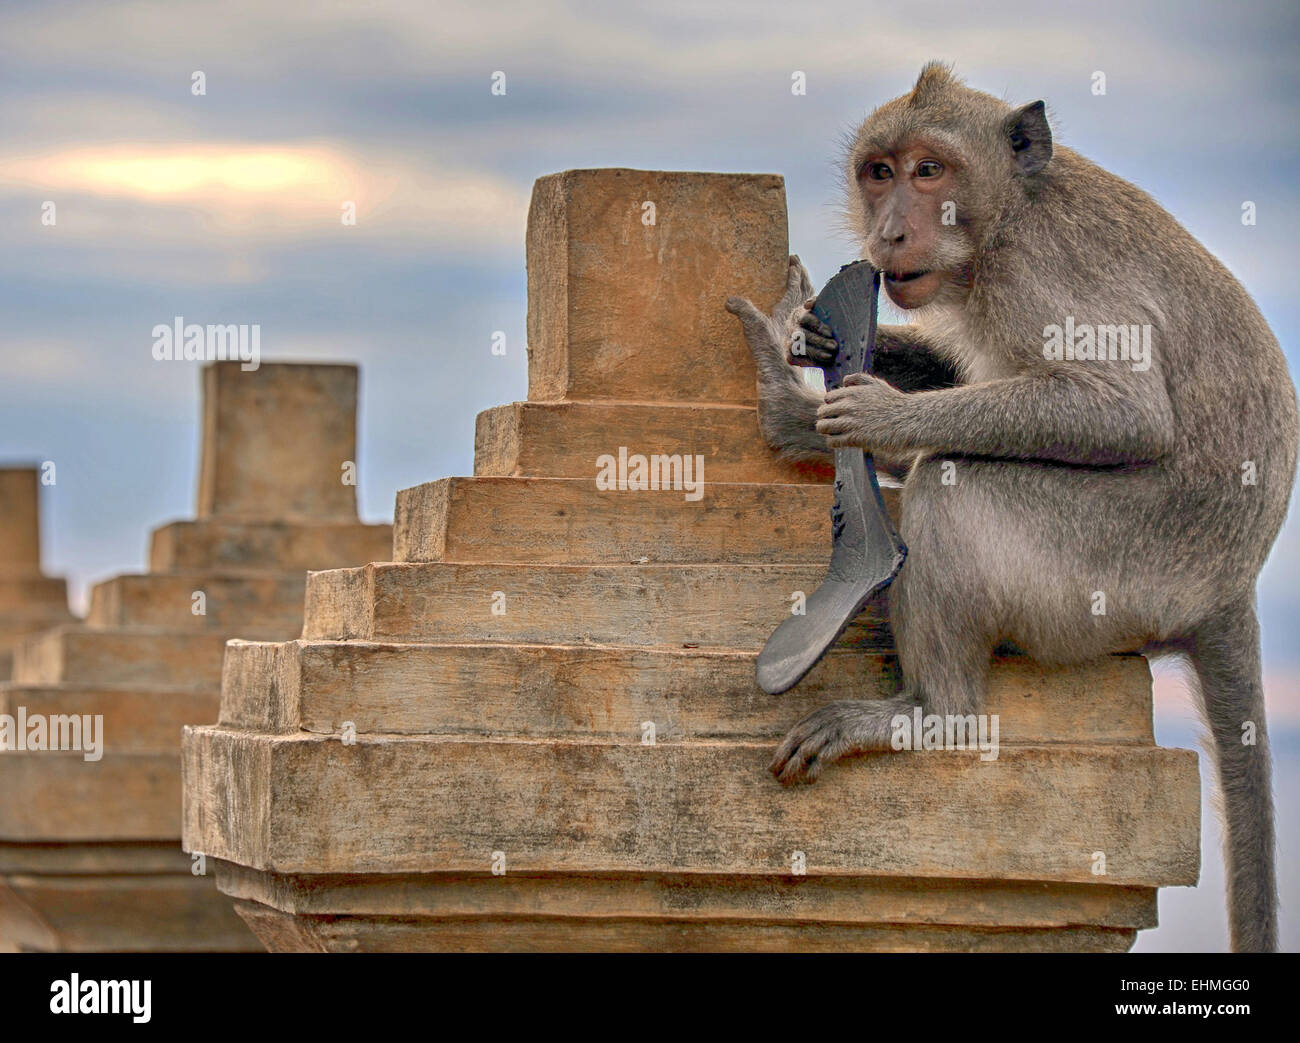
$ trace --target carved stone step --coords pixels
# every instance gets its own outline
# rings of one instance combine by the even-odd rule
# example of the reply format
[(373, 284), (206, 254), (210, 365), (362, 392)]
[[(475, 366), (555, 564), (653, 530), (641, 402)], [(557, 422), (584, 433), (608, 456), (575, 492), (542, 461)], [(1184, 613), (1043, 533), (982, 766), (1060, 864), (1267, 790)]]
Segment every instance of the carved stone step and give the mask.
[[(599, 489), (594, 480), (526, 478), (447, 478), (398, 492), (394, 526), (394, 560), (401, 562), (453, 561), (457, 562), (604, 563), (652, 562), (707, 563), (825, 562), (832, 495), (830, 486), (706, 483), (699, 491), (701, 498), (694, 502), (679, 488), (644, 491)], [(889, 490), (888, 504), (896, 505), (896, 490)]]
[[(843, 651), (830, 654), (798, 688), (778, 698), (764, 694), (755, 686), (754, 652), (521, 645), (447, 645), (301, 641), (281, 644), (234, 641), (227, 649), (220, 724), (262, 732), (338, 734), (347, 721), (360, 733), (425, 734), (570, 739), (641, 743), (651, 721), (657, 741), (779, 740), (798, 717), (834, 699), (866, 698), (895, 691), (898, 670), (893, 657)], [(999, 715), (1001, 742), (1152, 743), (1149, 668), (1141, 656), (1115, 656), (1072, 671), (1050, 670), (1020, 656), (995, 661), (986, 713)]]
[[(596, 566), (425, 563), (421, 564), (380, 564), (314, 573), (307, 578), (305, 639), (461, 643), (582, 644), (757, 649), (795, 605), (791, 595), (812, 592), (825, 576), (825, 565), (642, 565)], [(890, 645), (882, 595), (848, 628), (841, 642), (856, 647), (887, 649)]]
[[(203, 630), (169, 630), (158, 628), (97, 628), (80, 625), (65, 625), (30, 637), (19, 646), (15, 658), (13, 682), (23, 685), (51, 684), (165, 686), (214, 690), (220, 682), (222, 657), (228, 633)], [(296, 636), (290, 631), (279, 636), (283, 641)]]
[(34, 617), (36, 613), (43, 610), (49, 615), (65, 620), (68, 616), (66, 580), (36, 574), (21, 576), (0, 574), (0, 626), (4, 621), (19, 615)]
[(158, 686), (121, 686), (73, 684), (10, 684), (0, 687), (0, 714), (8, 714), (16, 720), (21, 707), (29, 720), (38, 715), (46, 720), (62, 715), (103, 716), (102, 738), (105, 750), (177, 754), (180, 731), (185, 724), (217, 720), (221, 698), (209, 688), (169, 688)]
[(495, 929), (525, 928), (527, 919), (699, 922), (714, 919), (744, 922), (817, 922), (869, 925), (1044, 928), (1074, 926), (1143, 929), (1157, 924), (1156, 893), (1152, 888), (1100, 882), (1057, 884), (962, 879), (816, 876), (752, 876), (649, 874), (448, 873), (292, 876), (253, 870), (221, 860), (212, 860), (220, 888), (234, 897), (300, 915), (429, 917), (444, 921), (442, 933), (456, 929), (445, 921), (491, 918)]
[[(306, 578), (304, 573), (233, 575), (207, 571), (193, 571), (178, 573), (124, 574), (95, 585), (86, 622), (93, 626), (151, 626), (173, 628), (226, 628), (245, 633), (268, 626), (278, 629), (297, 627), (301, 620)], [(193, 611), (198, 603), (203, 609), (202, 615)], [(193, 595), (203, 593), (201, 604)]]
[(689, 872), (778, 876), (789, 873), (793, 851), (806, 851), (811, 876), (859, 875), (1095, 882), (1096, 851), (1105, 853), (1106, 883), (1147, 886), (1195, 883), (1199, 859), (1199, 775), (1192, 751), (1133, 746), (1005, 746), (992, 762), (969, 750), (869, 757), (829, 770), (818, 785), (782, 790), (767, 771), (771, 745), (736, 742), (645, 746), (588, 742), (360, 736), (353, 745), (319, 735), (276, 736), (209, 727), (185, 729), (184, 848), (253, 868), (288, 873), (480, 872), (489, 869), (494, 851), (503, 851), (511, 872)]
[(391, 525), (350, 522), (332, 524), (247, 522), (211, 519), (173, 522), (153, 531), (150, 554), (151, 573), (200, 569), (265, 570), (279, 573), (331, 567), (341, 561), (376, 561), (391, 558), (392, 544)]
[[(220, 698), (210, 689), (11, 685), (0, 686), (0, 712), (13, 719), (8, 748), (0, 751), (0, 792), (6, 794), (7, 805), (0, 808), (0, 841), (135, 840), (175, 837), (180, 788), (179, 738), (186, 723), (216, 718)], [(42, 748), (25, 747), (33, 739), (32, 721), (43, 722)], [(65, 745), (82, 748), (59, 750), (56, 735)], [(91, 749), (96, 736), (99, 750)]]
[(1125, 952), (1133, 945), (1136, 930), (1070, 926), (1047, 928), (974, 928), (945, 926), (851, 925), (833, 923), (693, 922), (496, 917), (405, 919), (389, 917), (291, 916), (257, 903), (237, 902), (236, 911), (272, 952), (518, 952), (541, 953), (700, 952), (704, 953), (877, 952)]
[[(391, 557), (391, 526), (360, 524), (355, 511), (356, 367), (270, 364), (246, 373), (237, 363), (220, 363), (203, 370), (203, 422), (197, 520), (170, 524), (154, 532), (150, 574), (116, 576), (93, 589), (89, 623), (52, 629), (29, 637), (15, 656), (16, 685), (0, 686), (0, 712), (61, 728), (59, 750), (9, 749), (0, 758), (0, 894), (0, 944), (35, 949), (194, 951), (253, 950), (261, 948), (208, 878), (191, 876), (189, 860), (179, 854), (181, 724), (216, 720), (225, 643), (233, 635), (285, 641), (300, 634), (306, 570)], [(91, 761), (68, 740), (75, 721), (83, 727), (102, 719), (102, 755)], [(131, 858), (147, 840), (169, 845), (177, 855), (163, 867)], [(107, 850), (118, 854), (103, 864), (78, 860), (80, 853)]]
[(176, 836), (176, 814), (181, 792), (180, 765), (176, 752), (150, 753), (123, 752), (105, 753), (99, 761), (86, 761), (82, 752), (69, 751), (17, 752), (0, 752), (0, 774), (6, 799), (0, 803), (0, 840), (25, 842), (128, 840), (162, 840)]
[(476, 422), (474, 472), (476, 476), (513, 476), (591, 479), (598, 473), (597, 459), (605, 453), (617, 457), (621, 446), (630, 454), (703, 456), (706, 481), (729, 483), (826, 483), (833, 477), (833, 465), (787, 462), (765, 444), (759, 431), (756, 411), (753, 407), (639, 402), (575, 402), (553, 403), (517, 402), (480, 412)]
[(263, 951), (263, 947), (239, 919), (227, 900), (214, 900), (212, 876), (192, 876), (191, 861), (172, 840), (166, 843), (22, 844), (0, 842), (0, 920), (7, 932), (2, 940), (17, 949), (46, 952), (90, 952)]

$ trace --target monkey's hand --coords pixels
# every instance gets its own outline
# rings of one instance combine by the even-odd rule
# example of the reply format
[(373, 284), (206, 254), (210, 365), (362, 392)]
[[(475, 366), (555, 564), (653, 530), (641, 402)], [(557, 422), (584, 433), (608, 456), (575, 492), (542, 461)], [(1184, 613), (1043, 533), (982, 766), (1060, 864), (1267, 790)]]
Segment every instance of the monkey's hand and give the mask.
[(771, 763), (770, 770), (783, 785), (799, 782), (815, 783), (825, 766), (853, 753), (887, 749), (891, 730), (889, 723), (900, 708), (895, 700), (849, 700), (831, 703), (807, 715), (790, 730)]
[(869, 452), (901, 448), (897, 435), (899, 426), (909, 405), (909, 396), (879, 378), (864, 373), (848, 375), (841, 387), (827, 392), (823, 403), (817, 411), (816, 431), (827, 438), (831, 448), (861, 448)]
[(725, 308), (740, 319), (746, 341), (754, 357), (758, 373), (758, 417), (761, 430), (767, 443), (787, 458), (797, 460), (826, 460), (831, 454), (826, 442), (815, 433), (816, 413), (822, 397), (806, 384), (790, 363), (791, 333), (803, 308), (803, 303), (812, 291), (811, 280), (798, 258), (792, 255), (789, 260), (786, 290), (768, 316), (743, 297), (728, 297)]

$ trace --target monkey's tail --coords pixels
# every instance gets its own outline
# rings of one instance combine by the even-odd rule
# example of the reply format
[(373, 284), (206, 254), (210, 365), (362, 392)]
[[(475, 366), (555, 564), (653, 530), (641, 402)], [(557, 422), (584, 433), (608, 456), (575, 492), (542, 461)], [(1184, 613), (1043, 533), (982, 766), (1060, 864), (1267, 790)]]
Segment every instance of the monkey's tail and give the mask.
[(1202, 710), (1212, 740), (1209, 752), (1217, 768), (1224, 819), (1224, 849), (1230, 934), (1233, 951), (1275, 951), (1277, 946), (1277, 907), (1271, 763), (1266, 727), (1258, 623), (1253, 596), (1227, 606), (1195, 630), (1187, 651), (1198, 680)]

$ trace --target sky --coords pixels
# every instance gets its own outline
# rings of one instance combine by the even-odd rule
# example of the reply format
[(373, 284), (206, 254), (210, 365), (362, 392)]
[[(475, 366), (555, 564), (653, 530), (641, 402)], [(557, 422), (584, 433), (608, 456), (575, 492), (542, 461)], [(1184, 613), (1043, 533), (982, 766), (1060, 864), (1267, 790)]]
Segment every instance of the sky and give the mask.
[[(149, 529), (193, 513), (197, 465), (198, 373), (193, 365), (154, 362), (152, 327), (173, 321), (261, 324), (263, 359), (351, 360), (362, 365), (359, 498), (365, 520), (390, 519), (395, 490), (472, 469), (473, 419), (481, 409), (526, 397), (524, 227), (532, 181), (555, 170), (607, 166), (784, 174), (792, 243), (819, 284), (856, 253), (840, 219), (838, 164), (844, 136), (876, 105), (907, 90), (927, 59), (951, 60), (969, 84), (1017, 103), (1045, 98), (1056, 137), (1153, 194), (1228, 266), (1254, 296), (1296, 368), (1300, 308), (1294, 291), (1300, 149), (1299, 7), (1275, 2), (930, 3), (922, 6), (715, 0), (662, 0), (646, 10), (599, 2), (143, 2), (6, 1), (0, 21), (0, 462), (55, 461), (58, 484), (45, 492), (46, 570), (68, 576), (78, 605), (93, 581), (143, 567)], [(1300, 783), (1300, 647), (1295, 640), (1300, 523), (1289, 521), (1259, 585), (1277, 791), (1291, 797)], [(1222, 949), (1227, 938), (1211, 817), (1201, 887), (1161, 892), (1162, 926), (1140, 937), (1139, 950)], [(1284, 946), (1300, 949), (1300, 831), (1288, 800), (1281, 801)], [(1165, 745), (1194, 745), (1193, 714), (1173, 675), (1159, 676), (1157, 734)], [(357, 225), (340, 222), (340, 200), (356, 201)], [(791, 94), (792, 72), (806, 74), (807, 94)], [(1239, 220), (1245, 200), (1256, 203), (1256, 225)], [(44, 202), (56, 203), (57, 224), (41, 224)], [(506, 355), (491, 353), (494, 332), (506, 333)], [(496, 72), (505, 73), (505, 95), (490, 90)]]

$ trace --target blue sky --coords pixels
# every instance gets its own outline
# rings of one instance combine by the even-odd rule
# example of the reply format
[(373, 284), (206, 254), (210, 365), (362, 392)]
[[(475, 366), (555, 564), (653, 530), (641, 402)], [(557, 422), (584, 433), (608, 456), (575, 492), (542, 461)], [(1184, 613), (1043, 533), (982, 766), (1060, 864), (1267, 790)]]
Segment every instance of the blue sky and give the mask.
[[(526, 396), (524, 222), (532, 180), (548, 172), (587, 165), (782, 173), (787, 180), (792, 242), (820, 283), (853, 253), (839, 221), (837, 166), (841, 139), (874, 104), (905, 91), (926, 59), (950, 59), (970, 84), (1019, 102), (1045, 98), (1058, 138), (1151, 192), (1221, 258), (1255, 296), (1295, 366), (1300, 313), (1295, 294), (1298, 8), (1274, 3), (933, 3), (922, 6), (667, 0), (646, 12), (598, 2), (539, 3), (71, 2), (7, 2), (0, 12), (0, 277), (0, 461), (55, 460), (59, 484), (46, 496), (46, 566), (70, 577), (79, 598), (90, 581), (142, 566), (149, 527), (192, 512), (196, 477), (198, 378), (192, 366), (153, 362), (151, 328), (179, 314), (194, 322), (260, 323), (266, 359), (332, 358), (362, 363), (360, 504), (367, 520), (390, 518), (394, 490), (443, 475), (470, 473), (475, 413)], [(1300, 753), (1300, 649), (1295, 641), (1300, 526), (1290, 522), (1260, 584), (1270, 708), (1279, 748), (1278, 784), (1294, 794)], [(1200, 889), (1162, 895), (1166, 925), (1142, 937), (1139, 948), (1221, 947), (1225, 934), (1213, 853)], [(1162, 681), (1159, 720), (1164, 742), (1191, 742), (1185, 700)], [(1297, 828), (1283, 800), (1284, 880), (1295, 905)], [(358, 201), (357, 227), (339, 223), (339, 199)], [(807, 73), (807, 96), (790, 95), (791, 71)], [(1300, 947), (1300, 921), (1288, 914), (1283, 939)], [(57, 203), (57, 226), (39, 223), (42, 201)], [(1256, 202), (1258, 225), (1241, 226), (1242, 201)], [(505, 358), (489, 352), (495, 330), (508, 334)], [(496, 70), (506, 73), (505, 97), (488, 90)], [(190, 93), (194, 70), (206, 74), (206, 95)], [(1106, 73), (1107, 94), (1090, 92), (1094, 71)]]

